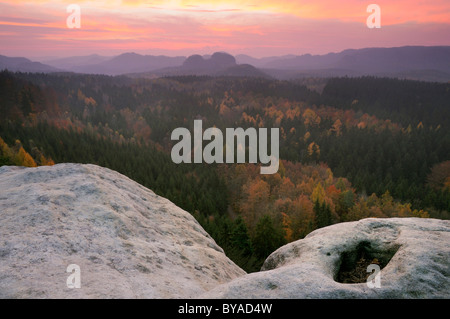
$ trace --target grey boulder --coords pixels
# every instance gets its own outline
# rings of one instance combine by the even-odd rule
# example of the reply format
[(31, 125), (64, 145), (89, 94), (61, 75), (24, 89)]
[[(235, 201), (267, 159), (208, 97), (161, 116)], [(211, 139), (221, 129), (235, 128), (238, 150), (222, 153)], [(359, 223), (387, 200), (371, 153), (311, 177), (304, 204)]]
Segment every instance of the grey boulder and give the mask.
[[(246, 273), (228, 259), (223, 251), (190, 214), (169, 201), (117, 172), (93, 165), (61, 164), (51, 167), (26, 168), (0, 167), (0, 298), (191, 298)], [(77, 277), (81, 285), (77, 289)], [(80, 270), (71, 267), (76, 264)]]
[[(284, 246), (273, 253), (266, 259), (261, 272), (249, 274), (217, 287), (201, 296), (204, 298), (315, 298), (319, 299), (352, 298), (450, 298), (450, 221), (433, 219), (407, 218), (393, 218), (381, 219), (369, 218), (358, 221), (337, 224), (316, 230), (304, 238)], [(378, 269), (372, 269), (366, 274), (370, 276), (361, 282), (350, 283), (342, 278), (344, 274), (351, 273), (363, 258), (373, 265), (378, 265)]]

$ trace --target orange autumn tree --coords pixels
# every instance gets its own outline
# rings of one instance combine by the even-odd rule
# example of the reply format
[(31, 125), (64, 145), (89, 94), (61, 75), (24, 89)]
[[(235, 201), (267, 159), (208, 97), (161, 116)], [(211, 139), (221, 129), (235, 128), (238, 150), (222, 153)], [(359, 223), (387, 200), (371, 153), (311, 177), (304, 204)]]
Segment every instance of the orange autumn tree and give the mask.
[(37, 167), (37, 164), (28, 152), (27, 153), (21, 145), (15, 157), (15, 161), (18, 166), (33, 167)]
[(270, 212), (269, 200), (270, 194), (270, 188), (269, 184), (260, 178), (256, 178), (255, 180), (251, 180), (243, 186), (243, 198), (240, 209), (246, 212), (244, 219), (251, 229), (255, 226), (259, 218), (260, 217)]
[(312, 231), (316, 229), (322, 213), (327, 213), (327, 224), (355, 220), (368, 217), (384, 217), (405, 216), (426, 217), (428, 212), (412, 209), (411, 205), (398, 203), (388, 192), (378, 198), (375, 194), (368, 196), (356, 194), (349, 181), (341, 177), (335, 177), (330, 168), (325, 164), (318, 164), (308, 165), (281, 160), (280, 169), (277, 173), (269, 175), (259, 175), (258, 165), (250, 164), (230, 165), (222, 168), (222, 173), (226, 180), (230, 205), (229, 212), (232, 216), (238, 216), (242, 217), (251, 235), (255, 234), (256, 226), (264, 216), (270, 216), (273, 227), (282, 234), (285, 241), (290, 242), (304, 237)]
[(45, 165), (54, 165), (53, 159), (48, 159), (40, 152), (34, 149), (35, 157), (34, 159), (24, 148), (19, 140), (15, 141), (15, 147), (9, 147), (7, 143), (0, 137), (0, 165), (11, 165), (29, 167), (35, 167)]
[(320, 148), (318, 144), (314, 142), (313, 142), (308, 145), (307, 151), (310, 158), (316, 161), (318, 161), (320, 157)]
[(304, 122), (305, 126), (308, 127), (313, 126), (317, 126), (320, 124), (321, 120), (320, 116), (318, 116), (316, 112), (309, 108), (307, 108), (303, 114)]

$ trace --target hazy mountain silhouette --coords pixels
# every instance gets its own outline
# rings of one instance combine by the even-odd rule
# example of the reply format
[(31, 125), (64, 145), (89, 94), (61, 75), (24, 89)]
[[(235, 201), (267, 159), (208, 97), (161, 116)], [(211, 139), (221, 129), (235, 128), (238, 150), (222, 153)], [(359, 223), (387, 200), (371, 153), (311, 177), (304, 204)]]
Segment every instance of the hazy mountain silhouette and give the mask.
[(38, 62), (34, 62), (28, 59), (21, 57), (9, 57), (0, 55), (0, 70), (8, 69), (9, 71), (16, 72), (35, 72), (39, 73), (40, 72), (45, 73), (57, 72), (62, 71), (51, 66)]
[(129, 73), (143, 72), (147, 72), (161, 68), (179, 65), (185, 60), (185, 57), (151, 56), (153, 55), (142, 55), (134, 53), (125, 53), (94, 65), (79, 66), (73, 69), (74, 72), (87, 73), (94, 73), (110, 75), (117, 75)]
[(244, 54), (240, 54), (235, 57), (238, 64), (249, 64), (254, 66), (258, 68), (265, 68), (270, 62), (277, 61), (282, 61), (282, 60), (295, 58), (297, 56), (290, 54), (292, 55), (275, 56), (259, 58), (255, 58), (251, 56)]
[(404, 46), (406, 47), (351, 49), (336, 53), (331, 53), (323, 55), (313, 55), (307, 54), (290, 58), (277, 59), (267, 62), (265, 65), (259, 66), (264, 68), (266, 72), (277, 77), (293, 77), (302, 75), (309, 76), (313, 75), (338, 76), (378, 75), (383, 76), (390, 76), (424, 78), (437, 78), (434, 80), (441, 80), (446, 81), (450, 80), (450, 46), (445, 46), (426, 47), (422, 46)]
[(215, 70), (223, 69), (229, 67), (236, 65), (236, 61), (233, 56), (226, 53), (216, 52), (209, 58), (205, 58), (199, 55), (193, 55), (187, 58), (184, 62), (182, 66), (183, 69), (192, 70), (208, 69)]
[(237, 64), (235, 58), (230, 54), (222, 52), (216, 52), (208, 58), (208, 56), (193, 55), (187, 58), (180, 67), (165, 68), (155, 71), (154, 74), (159, 75), (170, 75), (174, 76), (185, 75), (198, 75), (221, 76), (238, 76), (261, 77), (268, 77), (268, 75), (250, 64)]
[(97, 54), (91, 54), (93, 55), (81, 56), (77, 56), (62, 58), (47, 60), (41, 62), (60, 69), (75, 71), (80, 68), (91, 66), (110, 60), (115, 57), (101, 56)]
[(109, 57), (97, 55), (79, 56), (35, 62), (25, 58), (12, 58), (0, 55), (0, 69), (7, 69), (11, 71), (34, 72), (59, 72), (64, 71), (93, 74), (120, 75), (126, 74), (135, 77), (143, 76), (148, 77), (189, 75), (274, 77), (280, 79), (289, 79), (307, 77), (361, 76), (366, 75), (394, 77), (418, 80), (446, 82), (450, 80), (450, 46), (403, 46), (405, 47), (383, 48), (349, 49), (341, 52), (318, 55), (305, 54), (300, 56), (290, 55), (256, 58), (242, 54), (235, 57), (227, 53), (217, 52), (211, 55), (192, 55), (188, 57), (180, 56), (174, 57), (164, 56), (142, 55), (134, 53), (125, 53), (117, 56)]

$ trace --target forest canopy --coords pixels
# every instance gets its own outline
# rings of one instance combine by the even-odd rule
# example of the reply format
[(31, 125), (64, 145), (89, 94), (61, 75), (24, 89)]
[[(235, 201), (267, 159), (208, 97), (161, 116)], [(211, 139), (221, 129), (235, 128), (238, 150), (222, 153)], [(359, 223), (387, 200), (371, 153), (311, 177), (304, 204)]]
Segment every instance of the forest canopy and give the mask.
[[(149, 79), (73, 74), (45, 74), (11, 73), (3, 70), (0, 75), (0, 165), (35, 166), (66, 162), (91, 163), (110, 168), (126, 175), (193, 214), (231, 258), (247, 271), (257, 271), (268, 254), (283, 244), (303, 237), (315, 229), (336, 223), (370, 217), (407, 216), (449, 218), (450, 204), (450, 145), (449, 118), (450, 84), (421, 82), (371, 77), (327, 79), (320, 91), (315, 87), (316, 81), (283, 81), (259, 78), (190, 76)], [(259, 174), (259, 166), (254, 164), (174, 164), (169, 157), (174, 143), (169, 136), (176, 127), (185, 127), (192, 131), (194, 119), (201, 119), (206, 127), (280, 128), (280, 165), (277, 174), (263, 176)]]

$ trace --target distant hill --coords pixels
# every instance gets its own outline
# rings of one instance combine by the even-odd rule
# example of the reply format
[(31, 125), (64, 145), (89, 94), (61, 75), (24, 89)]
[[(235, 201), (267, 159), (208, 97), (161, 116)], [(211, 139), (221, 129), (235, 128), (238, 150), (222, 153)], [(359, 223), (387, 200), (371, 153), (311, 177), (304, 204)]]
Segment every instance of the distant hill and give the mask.
[(266, 65), (274, 61), (281, 61), (287, 59), (291, 59), (297, 56), (290, 54), (292, 55), (275, 56), (259, 58), (255, 58), (248, 55), (242, 54), (240, 54), (235, 57), (238, 64), (249, 64), (259, 68), (263, 68), (268, 66)]
[(227, 53), (217, 52), (211, 55), (198, 55), (170, 57), (166, 56), (143, 55), (131, 52), (109, 57), (95, 54), (84, 56), (78, 56), (34, 62), (25, 58), (12, 58), (0, 55), (0, 69), (7, 69), (11, 71), (34, 72), (59, 72), (63, 71), (90, 74), (123, 75), (149, 77), (189, 75), (232, 76), (268, 77), (280, 79), (292, 79), (316, 77), (320, 78), (349, 76), (354, 77), (367, 75), (427, 81), (444, 82), (450, 81), (450, 46), (403, 46), (405, 47), (350, 49), (335, 53), (330, 53), (322, 55), (287, 55), (256, 58), (241, 53), (235, 57)]
[(106, 57), (97, 55), (93, 55), (81, 57), (74, 57), (50, 61), (49, 62), (66, 70), (79, 73), (113, 75), (117, 75), (140, 72), (147, 72), (166, 67), (179, 66), (184, 62), (185, 57), (172, 57), (164, 56), (142, 55), (134, 53), (126, 53), (113, 57)]
[(218, 70), (228, 68), (236, 65), (236, 61), (234, 57), (226, 53), (220, 52), (216, 52), (210, 58), (205, 58), (199, 55), (193, 55), (187, 58), (184, 62), (181, 68), (185, 70), (204, 70), (208, 72), (210, 70)]
[(331, 53), (323, 55), (313, 55), (307, 54), (290, 58), (282, 58), (269, 61), (262, 66), (266, 72), (274, 76), (281, 78), (312, 76), (343, 76), (374, 75), (437, 81), (450, 81), (450, 47), (440, 46), (431, 47), (417, 46), (404, 46), (406, 47), (384, 48), (379, 48), (351, 49), (336, 53)]
[(160, 76), (162, 75), (169, 76), (192, 75), (226, 76), (238, 76), (261, 77), (269, 77), (268, 75), (250, 64), (237, 64), (235, 58), (229, 54), (221, 52), (216, 52), (210, 58), (198, 55), (193, 55), (187, 58), (181, 66), (169, 68), (164, 68), (157, 70), (153, 73)]
[(73, 71), (75, 72), (79, 69), (81, 69), (88, 66), (92, 66), (109, 60), (113, 58), (113, 56), (109, 57), (105, 56), (101, 56), (97, 54), (91, 54), (93, 55), (81, 56), (77, 56), (62, 58), (47, 60), (41, 62), (46, 64), (60, 69)]
[(450, 47), (442, 47), (404, 46), (406, 47), (386, 48), (379, 48), (351, 49), (336, 53), (330, 53), (323, 55), (313, 55), (307, 54), (286, 59), (279, 59), (268, 62), (264, 67), (268, 68), (305, 70), (338, 68), (343, 69), (358, 70), (361, 72), (381, 72), (385, 71), (394, 72), (400, 72), (409, 70), (426, 69), (435, 69), (450, 72)]
[(61, 70), (51, 66), (38, 62), (34, 62), (28, 59), (21, 57), (9, 57), (0, 55), (0, 70), (8, 69), (9, 71), (16, 72), (34, 72), (38, 73), (40, 72), (44, 73), (57, 72)]

